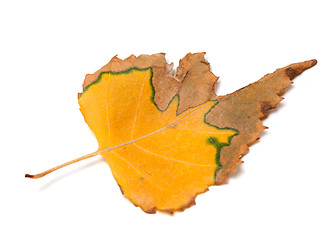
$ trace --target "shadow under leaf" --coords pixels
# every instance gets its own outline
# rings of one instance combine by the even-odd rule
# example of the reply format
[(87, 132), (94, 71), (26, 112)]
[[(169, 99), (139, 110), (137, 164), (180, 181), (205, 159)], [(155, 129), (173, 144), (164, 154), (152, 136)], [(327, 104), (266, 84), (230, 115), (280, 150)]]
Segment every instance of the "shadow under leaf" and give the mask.
[(48, 182), (39, 189), (39, 191), (43, 191), (49, 188), (49, 187), (63, 179), (64, 179), (72, 175), (89, 168), (102, 163), (106, 163), (107, 164), (103, 157), (99, 156), (100, 157), (95, 158), (92, 162), (84, 164), (81, 166), (66, 173), (60, 175), (54, 178)]

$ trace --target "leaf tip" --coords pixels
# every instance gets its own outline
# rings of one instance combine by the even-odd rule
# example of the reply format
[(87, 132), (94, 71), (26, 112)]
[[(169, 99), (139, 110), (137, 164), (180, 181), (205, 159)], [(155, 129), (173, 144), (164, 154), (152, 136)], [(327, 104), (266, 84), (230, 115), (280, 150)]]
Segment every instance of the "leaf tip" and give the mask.
[(311, 59), (313, 60), (310, 60), (303, 62), (290, 65), (286, 68), (286, 75), (290, 78), (288, 79), (292, 80), (299, 75), (304, 71), (316, 65), (317, 64), (317, 60), (315, 59)]
[(33, 178), (33, 175), (27, 174), (25, 174), (25, 178)]
[(311, 65), (311, 67), (315, 66), (318, 62), (316, 59), (312, 59), (311, 61), (310, 59)]

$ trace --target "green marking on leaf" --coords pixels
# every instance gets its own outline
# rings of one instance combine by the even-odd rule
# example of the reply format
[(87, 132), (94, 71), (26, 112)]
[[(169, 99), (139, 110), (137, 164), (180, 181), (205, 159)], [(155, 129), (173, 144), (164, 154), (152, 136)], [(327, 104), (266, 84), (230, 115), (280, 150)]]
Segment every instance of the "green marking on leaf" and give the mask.
[(233, 137), (239, 134), (239, 131), (234, 129), (229, 128), (232, 130), (235, 130), (236, 132), (237, 133), (231, 136), (230, 136), (227, 143), (221, 142), (219, 142), (218, 138), (214, 137), (209, 137), (207, 141), (208, 144), (213, 145), (216, 149), (215, 161), (217, 165), (217, 168), (215, 169), (214, 178), (214, 182), (216, 185), (216, 176), (219, 170), (223, 167), (220, 161), (220, 156), (221, 150), (224, 146), (228, 146), (231, 145), (231, 141)]
[(96, 84), (100, 82), (103, 74), (119, 75), (124, 74), (128, 74), (132, 72), (133, 71), (145, 71), (149, 69), (151, 70), (151, 77), (150, 77), (152, 80), (152, 76), (153, 72), (151, 67), (143, 68), (132, 67), (124, 71), (115, 72), (113, 71), (109, 71), (101, 72), (96, 80), (91, 83), (84, 88), (83, 90), (83, 94), (94, 84)]

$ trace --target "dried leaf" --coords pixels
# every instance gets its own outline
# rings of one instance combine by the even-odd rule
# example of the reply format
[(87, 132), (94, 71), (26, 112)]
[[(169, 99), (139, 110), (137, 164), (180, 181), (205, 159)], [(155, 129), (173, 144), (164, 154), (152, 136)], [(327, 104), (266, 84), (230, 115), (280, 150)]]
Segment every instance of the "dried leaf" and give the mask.
[(204, 58), (205, 53), (188, 54), (181, 60), (175, 78), (171, 65), (167, 64), (164, 54), (132, 56), (124, 60), (114, 57), (110, 62), (97, 72), (86, 76), (83, 86), (83, 93), (79, 95), (80, 109), (87, 123), (97, 138), (99, 145), (98, 151), (73, 161), (71, 163), (99, 154), (106, 159), (116, 180), (125, 196), (147, 213), (153, 213), (157, 210), (171, 212), (182, 210), (194, 204), (195, 197), (207, 190), (209, 186), (226, 182), (228, 174), (234, 171), (241, 162), (240, 158), (248, 151), (248, 146), (255, 142), (264, 127), (260, 119), (266, 116), (267, 112), (278, 104), (282, 99), (279, 95), (292, 83), (292, 79), (316, 64), (316, 60), (293, 64), (267, 75), (258, 81), (231, 94), (218, 98), (214, 92), (214, 86), (218, 78), (210, 70), (209, 64)]

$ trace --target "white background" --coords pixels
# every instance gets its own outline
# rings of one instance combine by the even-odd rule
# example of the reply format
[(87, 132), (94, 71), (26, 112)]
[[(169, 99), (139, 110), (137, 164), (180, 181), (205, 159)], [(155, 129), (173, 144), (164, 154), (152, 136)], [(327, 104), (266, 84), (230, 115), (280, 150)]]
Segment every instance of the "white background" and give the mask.
[[(0, 170), (0, 239), (243, 239), (336, 239), (336, 207), (335, 187), (336, 181), (335, 132), (335, 66), (336, 46), (335, 27), (336, 19), (334, 1), (295, 1), (291, 0), (273, 1), (133, 1), (39, 1), (2, 1), (0, 5), (0, 92), (1, 155)], [(206, 51), (212, 70), (220, 79), (218, 95), (226, 94), (257, 80), (266, 74), (292, 63), (316, 58), (320, 63), (295, 79), (295, 83), (284, 95), (285, 99), (263, 123), (269, 127), (244, 158), (244, 162), (226, 185), (211, 187), (210, 191), (197, 197), (195, 206), (172, 216), (160, 213), (153, 215), (145, 214), (122, 196), (107, 164), (98, 157), (73, 165), (38, 180), (24, 179), (24, 173), (36, 173), (96, 150), (97, 143), (79, 112), (77, 100), (85, 74), (95, 72), (117, 54), (122, 58), (134, 54), (166, 52), (168, 60), (176, 64), (187, 52)]]

